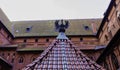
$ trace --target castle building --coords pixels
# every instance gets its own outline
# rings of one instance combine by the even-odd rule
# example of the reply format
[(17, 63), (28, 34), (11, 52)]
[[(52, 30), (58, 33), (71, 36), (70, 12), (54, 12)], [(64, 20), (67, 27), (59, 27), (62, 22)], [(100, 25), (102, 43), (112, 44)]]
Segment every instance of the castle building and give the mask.
[[(86, 55), (92, 61), (96, 62), (104, 68), (108, 70), (118, 70), (120, 67), (120, 22), (120, 0), (111, 0), (111, 1), (104, 15), (104, 18), (84, 19), (68, 19), (69, 23), (69, 27), (66, 31), (65, 33), (68, 38), (76, 47), (77, 51), (79, 51)], [(9, 21), (9, 20), (2, 10), (0, 8), (0, 70), (20, 70), (25, 67), (29, 64), (35, 61), (41, 54), (45, 50), (51, 45), (56, 38), (58, 34), (57, 29), (55, 32), (55, 26), (54, 24), (56, 20), (51, 20), (25, 21)], [(9, 69), (4, 69), (4, 68), (8, 68)]]

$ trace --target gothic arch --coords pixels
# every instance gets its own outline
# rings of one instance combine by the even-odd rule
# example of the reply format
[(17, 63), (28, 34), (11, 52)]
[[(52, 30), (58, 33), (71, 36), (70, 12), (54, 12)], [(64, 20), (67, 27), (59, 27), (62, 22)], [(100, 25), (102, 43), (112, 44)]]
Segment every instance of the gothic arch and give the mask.
[(18, 59), (18, 61), (16, 62), (20, 63), (24, 63), (25, 61), (25, 56), (19, 56)]

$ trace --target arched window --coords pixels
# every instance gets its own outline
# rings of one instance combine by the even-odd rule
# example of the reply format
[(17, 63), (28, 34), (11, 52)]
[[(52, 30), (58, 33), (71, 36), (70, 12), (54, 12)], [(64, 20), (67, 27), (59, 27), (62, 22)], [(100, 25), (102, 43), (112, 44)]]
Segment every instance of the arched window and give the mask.
[(118, 60), (115, 54), (113, 53), (112, 52), (111, 58), (114, 69), (115, 70), (116, 70), (120, 67), (119, 66)]
[(24, 59), (23, 57), (19, 57), (19, 63), (23, 63)]
[(12, 58), (11, 63), (14, 63), (14, 58)]

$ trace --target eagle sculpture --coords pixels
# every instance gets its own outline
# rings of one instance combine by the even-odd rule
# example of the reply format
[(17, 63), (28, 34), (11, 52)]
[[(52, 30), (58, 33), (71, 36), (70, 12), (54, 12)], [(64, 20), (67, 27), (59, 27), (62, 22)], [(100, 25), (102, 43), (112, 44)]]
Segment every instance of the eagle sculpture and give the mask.
[(65, 32), (65, 28), (66, 30), (69, 26), (69, 21), (65, 20), (66, 21), (62, 20), (56, 20), (55, 23), (55, 27), (56, 31), (61, 32)]

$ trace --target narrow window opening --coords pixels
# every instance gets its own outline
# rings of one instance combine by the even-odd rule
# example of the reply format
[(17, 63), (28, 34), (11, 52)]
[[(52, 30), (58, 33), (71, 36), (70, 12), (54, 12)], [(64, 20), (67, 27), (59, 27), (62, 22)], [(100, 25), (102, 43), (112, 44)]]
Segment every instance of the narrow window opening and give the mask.
[(47, 37), (46, 42), (49, 42), (49, 39)]
[(19, 59), (19, 63), (23, 63), (24, 60), (23, 57), (20, 57)]
[(35, 39), (35, 42), (38, 42), (38, 39)]
[(84, 41), (83, 40), (83, 38), (80, 38), (80, 42)]

